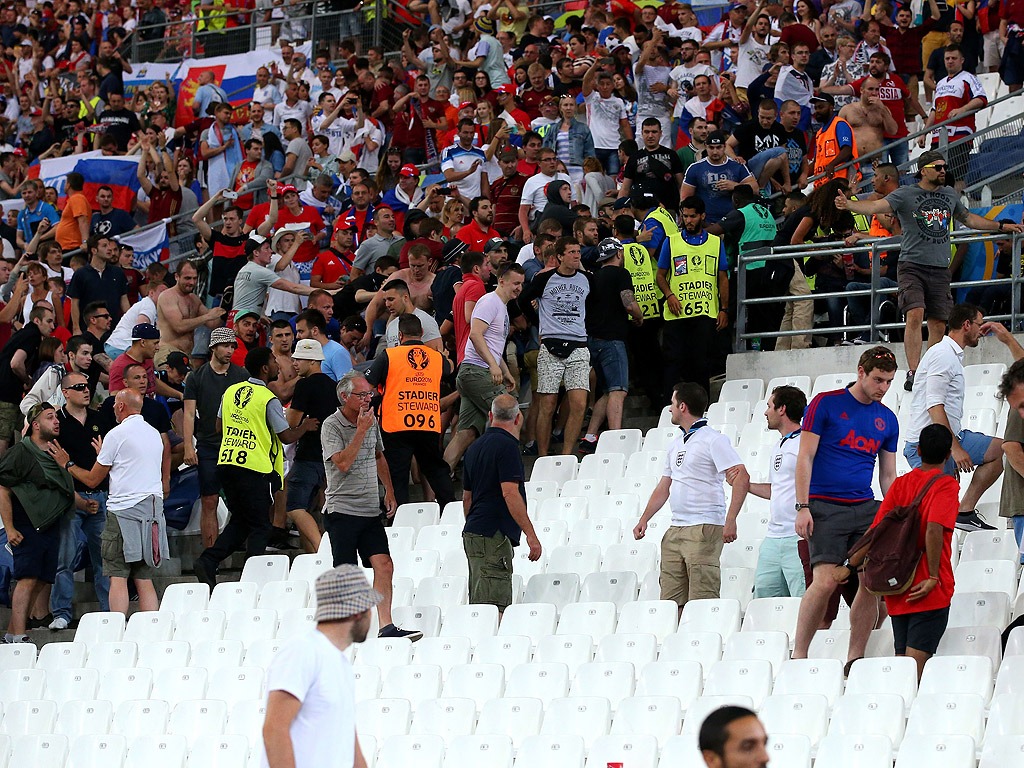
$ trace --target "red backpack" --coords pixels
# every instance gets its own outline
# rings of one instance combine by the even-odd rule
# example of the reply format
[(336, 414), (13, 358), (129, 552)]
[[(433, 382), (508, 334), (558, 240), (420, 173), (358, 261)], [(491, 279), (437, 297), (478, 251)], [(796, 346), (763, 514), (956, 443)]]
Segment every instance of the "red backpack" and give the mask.
[(917, 567), (924, 550), (919, 545), (921, 526), (921, 513), (920, 506), (925, 495), (936, 481), (944, 475), (940, 472), (929, 479), (917, 494), (910, 504), (894, 507), (853, 546), (849, 556), (867, 546), (867, 550), (859, 577), (860, 581), (871, 594), (879, 596), (903, 594), (911, 587)]

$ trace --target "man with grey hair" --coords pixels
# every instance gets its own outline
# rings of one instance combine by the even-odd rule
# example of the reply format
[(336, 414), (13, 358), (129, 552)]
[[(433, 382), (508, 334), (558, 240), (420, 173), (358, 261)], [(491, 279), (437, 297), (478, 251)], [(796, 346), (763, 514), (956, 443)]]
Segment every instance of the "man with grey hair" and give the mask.
[(336, 392), (340, 407), (322, 422), (320, 429), (327, 484), (325, 495), (324, 527), (330, 540), (334, 566), (346, 564), (358, 565), (359, 559), (374, 570), (374, 588), (383, 596), (377, 606), (381, 637), (405, 637), (414, 642), (422, 637), (422, 632), (402, 630), (394, 625), (391, 615), (392, 581), (394, 568), (380, 506), (378, 480), (384, 487), (384, 514), (391, 519), (398, 508), (388, 466), (384, 456), (384, 443), (370, 404), (374, 390), (361, 372), (352, 370), (338, 381)]
[(519, 448), (519, 435), (523, 421), (516, 399), (507, 393), (493, 399), (488, 417), (489, 426), (465, 453), (463, 481), (463, 504), (466, 520), (463, 535), (463, 542), (469, 565), (469, 603), (495, 604), (500, 614), (512, 602), (512, 570), (513, 548), (519, 544), (521, 535), (525, 533), (529, 551), (529, 559), (536, 562), (541, 556), (542, 548), (527, 511), (524, 482), (525, 472)]

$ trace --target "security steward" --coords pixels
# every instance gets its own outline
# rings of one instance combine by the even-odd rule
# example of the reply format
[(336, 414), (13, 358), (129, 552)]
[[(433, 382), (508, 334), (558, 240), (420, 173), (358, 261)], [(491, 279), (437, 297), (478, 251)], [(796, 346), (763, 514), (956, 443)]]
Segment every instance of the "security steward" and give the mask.
[(688, 381), (699, 384), (709, 391), (710, 381), (710, 360), (716, 332), (728, 325), (728, 263), (722, 239), (705, 231), (705, 204), (702, 198), (690, 196), (681, 203), (681, 216), (684, 227), (683, 231), (665, 240), (658, 258), (657, 283), (666, 297), (664, 308), (663, 356), (665, 365), (664, 398), (668, 400), (676, 383)]
[(397, 505), (407, 503), (411, 461), (415, 457), (420, 471), (428, 481), (441, 507), (455, 499), (448, 467), (441, 453), (441, 380), (452, 373), (452, 365), (448, 357), (422, 343), (422, 324), (414, 314), (403, 314), (398, 319), (399, 345), (388, 349), (376, 357), (366, 375), (367, 381), (381, 392), (380, 413), (382, 438)]
[(659, 204), (657, 197), (652, 192), (640, 190), (632, 193), (630, 197), (630, 206), (633, 217), (641, 223), (640, 230), (636, 240), (647, 248), (652, 257), (657, 258), (665, 240), (673, 235), (679, 235), (679, 228), (673, 215)]
[(861, 178), (856, 165), (836, 169), (842, 165), (859, 157), (855, 138), (851, 127), (847, 121), (836, 114), (834, 97), (827, 92), (811, 97), (810, 101), (813, 109), (815, 121), (822, 126), (815, 136), (815, 154), (813, 172), (813, 176), (822, 176), (813, 182), (816, 188), (835, 178), (846, 178), (855, 183)]
[(290, 444), (319, 426), (319, 419), (304, 417), (296, 427), (289, 427), (282, 404), (266, 385), (278, 378), (279, 367), (275, 356), (268, 347), (255, 347), (246, 354), (245, 363), (250, 378), (226, 388), (217, 417), (217, 426), (222, 435), (217, 464), (219, 477), (230, 514), (229, 521), (213, 545), (205, 550), (194, 563), (194, 571), (199, 581), (215, 586), (218, 563), (245, 545), (247, 556), (264, 555), (271, 530), (270, 512), (274, 493), (281, 488), (283, 477), (283, 444)]

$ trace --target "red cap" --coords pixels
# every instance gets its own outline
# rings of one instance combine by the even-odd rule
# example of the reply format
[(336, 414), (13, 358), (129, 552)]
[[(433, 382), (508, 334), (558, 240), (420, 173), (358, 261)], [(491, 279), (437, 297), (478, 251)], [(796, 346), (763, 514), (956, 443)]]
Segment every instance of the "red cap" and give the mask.
[(458, 108), (461, 112), (461, 110), (467, 108), (475, 108), (474, 102), (466, 101), (460, 103)]
[(12, 153), (16, 156), (21, 157), (27, 157), (27, 153), (25, 149), (20, 147), (14, 149)]
[(29, 113), (31, 117), (42, 117), (43, 113), (41, 109), (37, 108), (32, 108)]
[(399, 174), (400, 176), (414, 178), (418, 178), (420, 175), (419, 169), (418, 171), (415, 166), (411, 164), (406, 164), (400, 169)]
[(515, 96), (517, 89), (514, 84), (509, 83), (498, 87), (495, 90), (500, 93), (509, 94)]
[(278, 185), (277, 191), (281, 195), (290, 192), (298, 194), (296, 187), (290, 184)]

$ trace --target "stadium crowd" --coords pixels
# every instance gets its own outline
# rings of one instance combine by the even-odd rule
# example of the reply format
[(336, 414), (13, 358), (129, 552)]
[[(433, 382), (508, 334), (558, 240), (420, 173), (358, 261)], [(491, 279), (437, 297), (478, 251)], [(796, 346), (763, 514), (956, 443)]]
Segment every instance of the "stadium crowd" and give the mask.
[[(359, 7), (344, 4), (338, 39), (314, 41), (310, 57), (297, 50), (308, 31), (299, 21), (274, 27), (276, 62), (256, 69), (252, 100), (240, 104), (205, 70), (183, 117), (184, 96), (169, 79), (126, 88), (132, 34), (152, 61), (170, 52), (184, 28), (201, 31), (206, 53), (238, 51), (234, 34), (261, 13), (287, 20), (288, 10), (238, 3), (227, 5), (60, 0), (0, 10), (0, 506), (19, 584), (8, 639), (37, 626), (66, 629), (72, 622), (72, 575), (86, 549), (92, 564), (100, 607), (126, 611), (132, 581), (142, 608), (154, 607), (153, 576), (168, 552), (160, 509), (177, 492), (186, 511), (200, 497), (203, 546), (194, 573), (214, 584), (220, 561), (242, 546), (249, 555), (295, 546), (316, 552), (325, 531), (337, 560), (373, 566), (383, 636), (412, 636), (390, 622), (390, 557), (380, 511), (388, 518), (421, 485), (421, 497), (453, 502), (460, 466), (466, 509), (504, 505), (530, 541), (520, 455), (593, 453), (602, 429), (621, 429), (627, 391), (644, 393), (653, 407), (678, 406), (679, 382), (691, 382), (706, 398), (733, 344), (738, 269), (749, 297), (781, 297), (866, 288), (871, 263), (858, 256), (756, 261), (758, 248), (903, 235), (883, 260), (883, 285), (899, 286), (894, 316), (905, 316), (911, 389), (924, 349), (922, 326), (940, 340), (952, 310), (949, 232), (953, 223), (1003, 233), (1023, 230), (968, 213), (953, 186), (969, 162), (969, 143), (944, 155), (938, 131), (953, 140), (975, 132), (974, 113), (988, 97), (976, 74), (996, 71), (1016, 91), (1024, 80), (1024, 3), (928, 0), (919, 19), (909, 7), (856, 1), (735, 1), (703, 28), (689, 4), (590, 3), (555, 29), (555, 19), (514, 0), (411, 2), (400, 54), (361, 49)], [(67, 173), (62, 191), (38, 178), (41, 161), (98, 151), (102, 157), (137, 157), (137, 193), (127, 206), (113, 186)], [(750, 305), (747, 330), (806, 330), (807, 334), (752, 340), (753, 349), (801, 348), (812, 344), (813, 302)], [(129, 242), (150, 224), (190, 241), (189, 258), (141, 263)], [(953, 119), (933, 134), (913, 184), (900, 185), (910, 130)], [(507, 554), (495, 549), (493, 519), (467, 525), (466, 549), (481, 564)], [(819, 300), (832, 327), (870, 312), (865, 297)], [(868, 342), (867, 334), (826, 334), (827, 344)], [(145, 526), (158, 522), (162, 544), (146, 546)], [(217, 512), (221, 496), (231, 520), (219, 535)], [(987, 312), (1009, 292), (979, 295)], [(488, 578), (470, 569), (484, 595)]]

